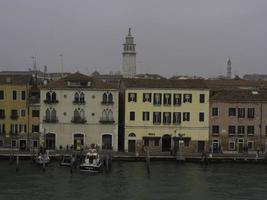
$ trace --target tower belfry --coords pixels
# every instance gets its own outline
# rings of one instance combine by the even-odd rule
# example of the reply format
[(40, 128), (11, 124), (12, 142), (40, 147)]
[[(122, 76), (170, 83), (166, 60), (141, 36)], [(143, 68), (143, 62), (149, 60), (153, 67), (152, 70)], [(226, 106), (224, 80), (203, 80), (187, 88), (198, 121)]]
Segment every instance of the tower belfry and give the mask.
[(232, 63), (230, 59), (231, 58), (228, 58), (227, 65), (227, 78), (230, 79), (232, 78), (232, 73), (231, 75), (232, 71), (231, 73), (232, 69), (231, 67)]
[(129, 28), (128, 34), (125, 38), (125, 42), (123, 45), (123, 54), (122, 52), (123, 58), (123, 76), (126, 77), (131, 78), (135, 76), (136, 74), (136, 53), (135, 48), (136, 44), (134, 44), (134, 38), (131, 34), (131, 28)]

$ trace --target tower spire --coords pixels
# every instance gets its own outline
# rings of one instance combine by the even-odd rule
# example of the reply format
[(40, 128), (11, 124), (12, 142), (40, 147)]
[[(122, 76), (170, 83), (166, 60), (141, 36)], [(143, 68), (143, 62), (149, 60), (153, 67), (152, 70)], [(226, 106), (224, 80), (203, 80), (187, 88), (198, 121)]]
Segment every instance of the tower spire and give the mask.
[(125, 42), (123, 45), (123, 54), (122, 52), (123, 58), (123, 76), (126, 77), (131, 77), (131, 78), (135, 76), (136, 74), (136, 53), (135, 48), (136, 44), (134, 44), (134, 38), (131, 34), (131, 28), (129, 28), (128, 33), (128, 34), (125, 38)]
[(231, 67), (232, 63), (230, 57), (228, 57), (227, 66), (227, 78), (230, 79), (232, 78), (232, 71), (231, 73), (232, 69)]

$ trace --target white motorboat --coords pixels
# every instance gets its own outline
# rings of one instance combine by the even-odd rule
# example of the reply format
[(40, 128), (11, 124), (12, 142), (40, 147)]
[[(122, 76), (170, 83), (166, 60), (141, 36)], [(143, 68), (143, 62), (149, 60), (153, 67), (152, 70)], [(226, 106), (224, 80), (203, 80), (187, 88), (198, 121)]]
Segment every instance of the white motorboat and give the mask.
[(38, 154), (35, 158), (35, 162), (38, 164), (42, 165), (43, 164), (48, 164), (50, 161), (49, 155), (47, 153), (41, 154), (43, 153), (38, 153)]
[(102, 172), (103, 168), (103, 163), (101, 159), (100, 160), (100, 156), (96, 150), (97, 149), (91, 149), (86, 155), (84, 161), (80, 166), (80, 171), (87, 172)]

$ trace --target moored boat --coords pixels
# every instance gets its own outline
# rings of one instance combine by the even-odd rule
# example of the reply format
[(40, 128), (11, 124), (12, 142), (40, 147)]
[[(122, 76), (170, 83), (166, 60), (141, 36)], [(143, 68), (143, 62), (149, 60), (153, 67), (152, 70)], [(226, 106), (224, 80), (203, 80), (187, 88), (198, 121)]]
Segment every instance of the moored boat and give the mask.
[(98, 152), (97, 153), (96, 149), (90, 149), (88, 153), (87, 153), (83, 162), (80, 166), (80, 171), (87, 172), (102, 172), (103, 168), (103, 163)]

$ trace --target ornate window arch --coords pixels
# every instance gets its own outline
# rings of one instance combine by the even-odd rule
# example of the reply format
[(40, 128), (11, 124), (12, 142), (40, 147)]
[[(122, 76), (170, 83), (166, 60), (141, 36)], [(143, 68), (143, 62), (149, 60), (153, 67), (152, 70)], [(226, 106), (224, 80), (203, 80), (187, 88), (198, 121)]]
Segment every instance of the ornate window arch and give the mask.
[(111, 103), (113, 102), (113, 97), (112, 93), (109, 93), (108, 96), (108, 102)]
[(108, 100), (108, 97), (106, 93), (104, 93), (102, 97), (102, 100), (105, 104)]

